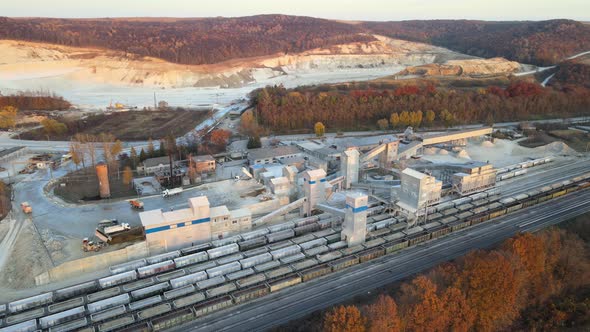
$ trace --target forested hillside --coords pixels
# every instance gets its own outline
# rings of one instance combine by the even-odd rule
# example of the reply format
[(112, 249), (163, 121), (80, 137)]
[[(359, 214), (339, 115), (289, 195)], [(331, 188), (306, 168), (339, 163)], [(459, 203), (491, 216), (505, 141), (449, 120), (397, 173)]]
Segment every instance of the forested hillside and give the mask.
[(51, 43), (69, 46), (95, 47), (126, 52), (142, 56), (150, 56), (181, 64), (205, 64), (216, 63), (231, 59), (268, 55), (280, 52), (292, 53), (339, 44), (373, 41), (373, 34), (443, 46), (453, 50), (481, 57), (502, 57), (519, 62), (543, 65), (554, 64), (575, 53), (590, 50), (590, 26), (572, 20), (556, 20), (533, 22), (500, 22), (449, 20), (386, 22), (367, 22), (356, 24), (306, 17), (279, 15), (261, 15), (248, 17), (175, 19), (171, 18), (135, 19), (63, 19), (41, 18), (0, 18), (0, 39), (10, 39)]
[(216, 63), (231, 59), (267, 55), (279, 52), (296, 52), (338, 44), (375, 40), (372, 36), (360, 34), (361, 29), (352, 25), (327, 20), (304, 17), (277, 15), (262, 15), (249, 17), (231, 18), (175, 19), (60, 19), (40, 18), (22, 19), (0, 18), (0, 39), (11, 39), (52, 43), (69, 46), (96, 47), (127, 52), (138, 55), (155, 57), (181, 64), (205, 64)]
[(486, 58), (500, 56), (515, 61), (540, 65), (551, 65), (559, 62), (567, 57), (581, 52), (590, 50), (590, 26), (571, 20), (560, 20), (512, 22), (500, 22), (453, 20), (435, 20), (423, 21), (414, 21), (388, 22), (369, 22), (363, 23), (363, 27), (374, 33), (394, 38), (423, 42), (445, 47), (453, 50), (472, 55)]
[(392, 127), (399, 129), (411, 125), (415, 127), (436, 125), (445, 126), (476, 123), (490, 123), (548, 117), (563, 117), (590, 113), (590, 90), (579, 87), (566, 86), (561, 90), (542, 87), (538, 84), (524, 81), (514, 81), (504, 88), (494, 86), (476, 89), (459, 89), (439, 88), (432, 85), (419, 86), (407, 85), (392, 89), (379, 89), (368, 87), (364, 89), (349, 89), (344, 86), (332, 86), (332, 90), (320, 91), (316, 88), (301, 88), (288, 90), (280, 86), (268, 87), (258, 92), (255, 99), (256, 105), (256, 118), (260, 126), (276, 133), (295, 132), (302, 130), (311, 131), (316, 122), (324, 123), (328, 131), (347, 130), (369, 130), (378, 127), (385, 129)]

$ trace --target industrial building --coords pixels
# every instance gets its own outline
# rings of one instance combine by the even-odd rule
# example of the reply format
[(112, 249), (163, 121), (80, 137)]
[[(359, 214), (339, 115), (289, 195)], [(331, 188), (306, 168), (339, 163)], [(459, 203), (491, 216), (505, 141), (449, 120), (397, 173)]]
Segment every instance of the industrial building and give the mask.
[(197, 173), (208, 173), (215, 172), (216, 167), (216, 163), (214, 158), (210, 155), (201, 155), (197, 156), (193, 156), (192, 159), (192, 164), (195, 169)]
[[(162, 157), (150, 158), (146, 160), (137, 167), (138, 174), (148, 175), (155, 174), (159, 172), (169, 172), (170, 166), (170, 161), (168, 156), (164, 156)], [(173, 160), (173, 167), (178, 166), (178, 162)]]
[[(235, 233), (251, 229), (251, 214), (249, 210), (243, 209), (230, 211), (224, 206), (210, 208), (210, 203), (206, 196), (189, 198), (189, 208), (174, 211), (164, 212), (160, 209), (141, 212), (139, 216), (146, 235), (146, 240), (151, 252), (156, 252), (176, 249), (198, 243), (223, 238)], [(181, 232), (178, 228), (182, 228)]]
[(473, 162), (462, 166), (462, 172), (453, 174), (452, 179), (452, 184), (453, 190), (461, 196), (484, 190), (495, 186), (496, 180), (496, 171), (491, 164), (488, 164), (480, 162)]
[(248, 155), (248, 160), (250, 165), (261, 164), (268, 164), (278, 162), (286, 158), (299, 157), (303, 156), (303, 152), (296, 147), (297, 146), (289, 145), (287, 146), (280, 146), (272, 148), (262, 148), (249, 150)]
[(367, 195), (359, 193), (351, 193), (346, 196), (346, 211), (341, 233), (341, 240), (346, 241), (349, 247), (355, 246), (365, 242), (366, 234), (367, 219), (368, 197)]
[(442, 189), (442, 181), (438, 180), (434, 177), (406, 167), (401, 173), (401, 189), (399, 192), (399, 200), (397, 204), (400, 208), (411, 213), (417, 213), (419, 210), (436, 203), (440, 200)]

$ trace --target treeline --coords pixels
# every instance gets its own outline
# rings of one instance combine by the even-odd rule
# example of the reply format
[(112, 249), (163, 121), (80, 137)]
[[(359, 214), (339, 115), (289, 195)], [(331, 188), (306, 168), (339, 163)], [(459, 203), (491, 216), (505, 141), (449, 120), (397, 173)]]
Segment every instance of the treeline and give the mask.
[[(437, 88), (431, 85), (421, 87), (410, 85), (392, 89), (376, 90), (372, 89), (360, 90), (335, 90), (318, 92), (317, 89), (305, 90), (288, 90), (281, 86), (267, 87), (259, 91), (254, 99), (256, 105), (254, 117), (260, 126), (274, 132), (287, 132), (307, 129), (310, 133), (316, 121), (324, 123), (327, 130), (364, 130), (376, 128), (379, 120), (385, 119), (389, 121), (396, 112), (401, 118), (402, 113), (407, 112), (410, 118), (413, 111), (416, 117), (407, 121), (415, 126), (426, 125), (448, 125), (479, 123), (488, 123), (523, 120), (542, 117), (562, 117), (586, 114), (590, 114), (590, 90), (578, 87), (573, 88), (569, 87), (560, 90), (544, 88), (537, 84), (523, 81), (515, 81), (505, 88), (495, 87), (482, 88), (475, 90), (461, 90)], [(434, 113), (432, 119), (426, 123), (421, 119), (427, 114)], [(414, 122), (420, 117), (419, 124)]]
[(569, 84), (573, 84), (585, 87), (590, 89), (590, 65), (582, 63), (578, 63), (573, 61), (569, 61), (559, 65), (554, 77), (550, 78), (549, 85), (556, 86), (560, 86)]
[(501, 56), (515, 61), (540, 65), (551, 65), (560, 62), (567, 57), (590, 49), (590, 26), (575, 21), (559, 19), (559, 20), (516, 22), (496, 22), (457, 20), (419, 20), (395, 22), (366, 22), (361, 25), (372, 32), (378, 34), (396, 38), (427, 43), (441, 46), (464, 53), (485, 58)]
[(280, 52), (291, 53), (338, 44), (375, 40), (370, 36), (361, 34), (363, 30), (353, 25), (328, 20), (305, 17), (278, 15), (262, 15), (249, 17), (231, 18), (165, 19), (70, 19), (30, 18), (24, 19), (0, 18), (0, 39), (11, 39), (41, 42), (70, 46), (97, 47), (139, 55), (155, 57), (182, 64), (210, 64), (232, 59), (268, 55)]
[(19, 93), (5, 96), (0, 94), (0, 108), (9, 106), (16, 107), (18, 110), (25, 111), (33, 110), (31, 111), (41, 110), (45, 111), (62, 110), (66, 110), (72, 107), (70, 103), (62, 97), (53, 93), (37, 92), (21, 92)]
[[(474, 251), (456, 262), (439, 265), (431, 271), (403, 284), (389, 295), (380, 295), (376, 301), (368, 305), (356, 306), (338, 306), (325, 314), (323, 322), (323, 332), (406, 331), (505, 331), (509, 330), (530, 331), (546, 331), (569, 327), (581, 327), (590, 322), (590, 277), (590, 262), (588, 248), (575, 234), (555, 229), (535, 235), (525, 233), (508, 240), (498, 249), (490, 251)], [(317, 327), (303, 326), (307, 330), (318, 330)]]

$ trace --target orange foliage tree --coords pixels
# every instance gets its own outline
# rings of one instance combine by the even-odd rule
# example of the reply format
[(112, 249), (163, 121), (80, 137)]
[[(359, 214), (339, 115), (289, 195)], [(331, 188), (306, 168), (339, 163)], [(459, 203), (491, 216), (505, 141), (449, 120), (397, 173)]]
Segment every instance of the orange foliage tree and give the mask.
[(324, 319), (324, 327), (323, 331), (328, 332), (365, 332), (365, 319), (357, 307), (353, 306), (338, 306), (327, 313)]
[(401, 330), (401, 324), (397, 306), (395, 302), (390, 296), (380, 295), (375, 303), (368, 305), (366, 309), (366, 313), (368, 328), (368, 332), (379, 332), (386, 331), (393, 332)]

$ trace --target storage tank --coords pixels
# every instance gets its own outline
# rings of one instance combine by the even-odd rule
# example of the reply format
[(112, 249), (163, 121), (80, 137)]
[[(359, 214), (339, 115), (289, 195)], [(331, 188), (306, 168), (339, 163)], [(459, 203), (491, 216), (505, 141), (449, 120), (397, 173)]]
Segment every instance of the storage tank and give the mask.
[(108, 166), (104, 163), (101, 162), (96, 165), (96, 171), (98, 179), (99, 187), (99, 194), (101, 198), (108, 198), (111, 196), (110, 193), (110, 188), (108, 176)]

